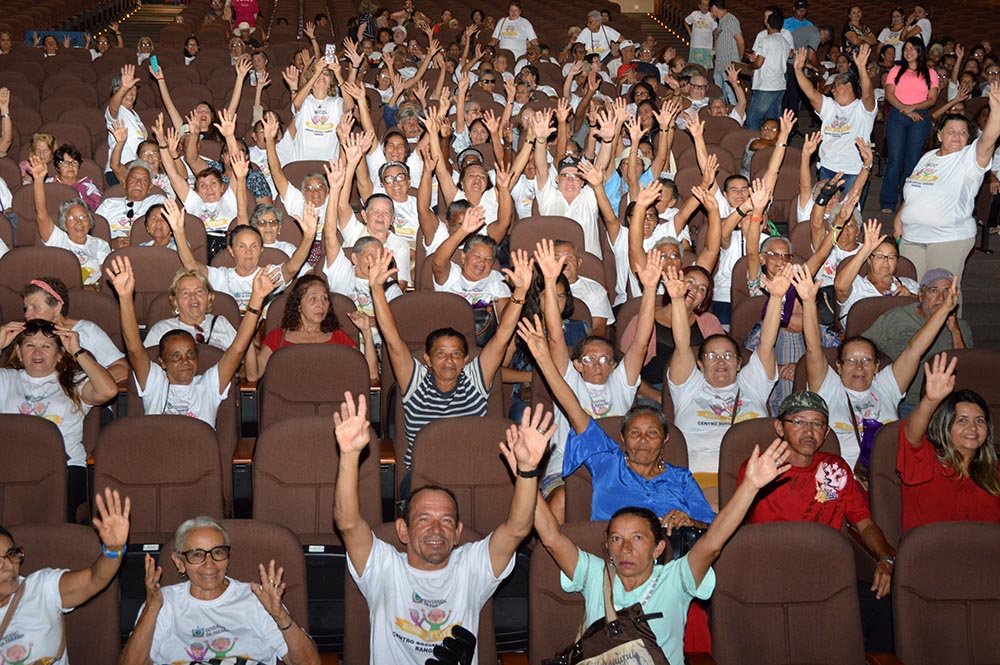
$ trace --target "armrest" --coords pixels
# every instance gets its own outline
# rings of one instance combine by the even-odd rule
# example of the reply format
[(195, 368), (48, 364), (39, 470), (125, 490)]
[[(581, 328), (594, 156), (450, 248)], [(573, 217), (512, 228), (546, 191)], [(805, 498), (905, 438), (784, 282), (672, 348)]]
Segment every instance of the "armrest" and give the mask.
[(253, 456), (256, 438), (240, 438), (237, 443), (233, 453), (232, 460), (232, 465), (251, 465), (253, 461)]
[(510, 653), (505, 653), (499, 655), (501, 665), (528, 665), (529, 661), (527, 655), (522, 652), (514, 652)]
[(320, 661), (321, 665), (339, 665), (340, 661), (340, 657), (339, 654), (333, 653), (320, 653)]
[(86, 463), (88, 467), (93, 467), (95, 463), (95, 460), (93, 452), (89, 452), (91, 453), (88, 453)]
[(395, 453), (392, 439), (381, 439), (379, 443), (380, 451), (380, 464), (385, 465), (395, 465), (396, 463)]
[(870, 665), (902, 665), (902, 661), (893, 654), (885, 653), (866, 653), (866, 663)]
[(370, 392), (381, 392), (380, 378), (376, 377), (371, 379), (370, 388)]
[(253, 381), (249, 381), (244, 375), (240, 375), (239, 388), (240, 392), (252, 392), (256, 391), (257, 387), (257, 382)]
[(715, 661), (711, 655), (706, 653), (685, 653), (684, 656), (686, 665), (715, 665)]

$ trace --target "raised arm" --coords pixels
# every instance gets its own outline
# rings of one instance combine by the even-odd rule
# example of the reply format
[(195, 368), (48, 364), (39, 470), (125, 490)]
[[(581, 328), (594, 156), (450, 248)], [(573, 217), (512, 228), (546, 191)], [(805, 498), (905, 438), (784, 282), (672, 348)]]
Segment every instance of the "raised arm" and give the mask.
[(782, 267), (779, 273), (770, 277), (762, 276), (761, 280), (769, 293), (769, 299), (766, 312), (762, 322), (759, 345), (755, 351), (769, 378), (775, 378), (776, 374), (775, 347), (780, 327), (783, 307), (783, 299), (791, 285), (791, 278), (794, 273), (794, 265), (789, 263)]
[(348, 391), (338, 413), (334, 414), (335, 433), (340, 454), (335, 490), (334, 521), (342, 536), (345, 548), (353, 566), (358, 575), (364, 574), (374, 541), (371, 527), (363, 518), (360, 511), (359, 469), (361, 454), (369, 446), (370, 434), (370, 423), (367, 417), (367, 401), (365, 395), (359, 395), (356, 406), (352, 395)]
[(400, 334), (385, 293), (385, 285), (388, 279), (397, 272), (397, 268), (390, 268), (393, 252), (383, 248), (369, 267), (369, 279), (377, 324), (384, 344), (387, 345), (389, 356), (399, 386), (404, 389), (409, 385), (413, 374), (413, 356)]
[(515, 487), (507, 519), (492, 533), (489, 543), (489, 553), (494, 576), (499, 577), (510, 562), (518, 546), (531, 533), (538, 493), (538, 480), (542, 459), (547, 453), (550, 441), (556, 430), (552, 413), (546, 413), (540, 404), (533, 407), (527, 407), (523, 413), (520, 425), (511, 425), (506, 432), (506, 441), (500, 443), (500, 447), (515, 476)]
[[(815, 275), (829, 256), (838, 237), (844, 226), (851, 220), (860, 196), (860, 191), (853, 188), (844, 200), (836, 217), (832, 223), (831, 228), (828, 232), (822, 215), (827, 206), (815, 205), (810, 220), (811, 227), (810, 231), (812, 236), (818, 236), (817, 227), (821, 227), (820, 232), (825, 235), (820, 235), (821, 240), (813, 246), (814, 251), (804, 265), (811, 275)], [(834, 178), (835, 183), (840, 178)]]
[[(122, 557), (114, 558), (100, 554), (89, 568), (63, 573), (59, 581), (60, 602), (63, 607), (73, 608), (83, 604), (107, 586), (117, 573), (122, 561)], [(126, 496), (123, 501), (118, 491), (105, 488), (104, 493), (96, 493), (95, 504), (98, 516), (92, 521), (103, 546), (107, 551), (123, 553), (128, 535), (130, 523), (130, 499)]]
[(1000, 135), (1000, 86), (991, 88), (989, 96), (990, 113), (982, 133), (978, 140), (976, 152), (977, 162), (981, 167), (987, 167), (991, 164), (994, 148)]
[(5, 156), (11, 147), (13, 136), (13, 128), (10, 116), (10, 92), (8, 88), (0, 87), (0, 154)]
[(827, 374), (829, 367), (823, 351), (819, 323), (819, 316), (816, 302), (816, 298), (819, 288), (813, 280), (812, 275), (802, 266), (793, 266), (792, 282), (802, 303), (803, 311), (803, 332), (806, 349), (805, 355), (807, 374), (807, 388), (814, 392), (819, 390)]
[(279, 122), (275, 113), (267, 112), (263, 119), (263, 124), (268, 165), (272, 180), (278, 193), (283, 199), (287, 197), (289, 183), (283, 172), (282, 167), (276, 151), (276, 145), (279, 128)]
[(154, 71), (150, 64), (149, 69), (150, 73), (157, 83), (158, 88), (163, 103), (163, 107), (166, 111), (173, 127), (179, 131), (184, 123), (182, 115), (177, 108), (172, 99), (162, 66), (158, 69)]
[(135, 377), (136, 383), (140, 390), (145, 390), (151, 362), (148, 353), (143, 345), (138, 326), (133, 299), (135, 283), (132, 267), (128, 257), (117, 256), (113, 258), (111, 267), (106, 271), (112, 285), (118, 295), (122, 336), (129, 362)]
[(534, 136), (534, 154), (536, 169), (536, 190), (541, 190), (546, 187), (549, 177), (549, 168), (546, 154), (548, 139), (551, 131), (550, 124), (552, 113), (551, 109), (536, 110), (533, 120)]
[(567, 370), (570, 360), (570, 353), (565, 341), (562, 325), (561, 308), (558, 304), (557, 295), (557, 281), (563, 270), (565, 261), (556, 256), (554, 246), (554, 240), (548, 239), (542, 239), (536, 245), (534, 253), (535, 261), (544, 280), (544, 288), (542, 304), (542, 309), (548, 340), (548, 350), (552, 360), (561, 376)]
[[(290, 284), (305, 264), (315, 240), (318, 226), (318, 212), (310, 203), (306, 201), (299, 224), (302, 230), (302, 237), (291, 258), (280, 266), (280, 270), (284, 284)], [(331, 184), (330, 193), (331, 198), (335, 193), (339, 195), (339, 189), (335, 192)], [(328, 208), (333, 207), (333, 198), (328, 204)]]
[(794, 129), (797, 122), (797, 116), (790, 110), (786, 109), (783, 113), (780, 122), (779, 136), (770, 157), (768, 167), (763, 177), (763, 180), (768, 190), (773, 192), (776, 186), (778, 174), (784, 158), (790, 135)]
[(738, 101), (733, 110), (745, 120), (748, 100), (745, 92), (739, 82), (739, 76), (735, 64), (731, 63), (727, 68), (726, 73), (726, 79), (730, 84)]
[(178, 256), (185, 270), (196, 271), (207, 277), (208, 273), (208, 268), (196, 260), (186, 240), (185, 221), (184, 209), (173, 199), (167, 199), (164, 203), (164, 217), (167, 221), (173, 234), (177, 248)]
[(794, 69), (796, 80), (802, 93), (809, 101), (814, 111), (818, 113), (822, 107), (824, 97), (820, 91), (814, 86), (812, 82), (805, 73), (804, 69), (807, 57), (807, 48), (801, 48), (796, 50), (794, 62)]
[(152, 662), (150, 656), (157, 618), (163, 603), (160, 581), (162, 576), (162, 567), (157, 566), (155, 561), (148, 553), (144, 555), (145, 569), (144, 583), (145, 589), (145, 601), (139, 616), (118, 661), (118, 665), (148, 665)]
[(950, 287), (941, 306), (926, 320), (918, 331), (913, 335), (905, 348), (892, 363), (893, 373), (900, 391), (904, 393), (915, 377), (922, 357), (934, 342), (952, 312), (957, 309), (960, 295), (958, 281), (958, 277), (954, 276)]
[[(129, 131), (128, 126), (120, 119), (112, 122), (108, 127), (116, 142), (109, 156), (109, 166), (112, 172), (120, 182), (124, 182), (127, 174), (126, 166), (122, 163), (121, 158), (128, 135)], [(162, 133), (157, 133), (154, 126), (153, 132), (159, 143)], [(160, 123), (162, 126), (162, 114), (160, 114)]]
[[(66, 354), (75, 359), (87, 377), (86, 381), (79, 385), (79, 395), (82, 402), (92, 406), (97, 406), (105, 403), (118, 395), (117, 381), (110, 371), (102, 366), (91, 353), (84, 353), (85, 349), (80, 344), (79, 333), (65, 326), (55, 326), (55, 333), (61, 341)], [(128, 370), (127, 363), (116, 361), (114, 366), (123, 365), (123, 371), (118, 373), (123, 379), (127, 376)]]
[(629, 270), (634, 273), (639, 272), (644, 266), (647, 256), (643, 250), (643, 229), (647, 211), (651, 209), (661, 194), (662, 186), (657, 178), (639, 190), (628, 229), (629, 237)]
[[(180, 174), (172, 156), (178, 153), (180, 139), (177, 130), (172, 127), (165, 130), (165, 144), (159, 144), (159, 153), (164, 169), (179, 200), (183, 202), (188, 196), (190, 189), (186, 176)], [(192, 135), (189, 142), (198, 138)]]
[(254, 277), (250, 299), (235, 338), (231, 345), (224, 352), (217, 365), (219, 384), (217, 388), (220, 395), (226, 390), (238, 369), (261, 321), (263, 308), (265, 299), (282, 280), (279, 266), (269, 266), (258, 270)]
[(30, 155), (29, 160), (29, 173), (31, 174), (36, 220), (39, 236), (43, 242), (47, 242), (55, 229), (55, 225), (47, 210), (47, 201), (44, 183), (47, 173), (47, 165), (36, 155)]
[(692, 190), (692, 197), (701, 203), (706, 210), (708, 227), (704, 246), (698, 254), (695, 261), (695, 265), (702, 267), (710, 273), (713, 273), (717, 264), (721, 248), (722, 223), (717, 199), (711, 189), (695, 186)]
[(862, 43), (855, 54), (853, 55), (853, 59), (860, 84), (862, 102), (866, 110), (870, 112), (874, 111), (876, 107), (876, 103), (873, 83), (867, 71), (867, 65), (872, 49), (870, 43)]
[(564, 412), (574, 432), (583, 433), (589, 425), (590, 417), (584, 410), (575, 394), (563, 377), (565, 369), (561, 370), (555, 365), (550, 350), (550, 346), (545, 337), (545, 330), (540, 319), (536, 313), (531, 321), (523, 318), (518, 324), (518, 336), (525, 342), (532, 354), (536, 366), (548, 383), (555, 401)]
[(431, 209), (432, 185), (433, 173), (438, 162), (437, 158), (433, 156), (428, 146), (423, 146), (417, 149), (424, 166), (422, 172), (417, 194), (417, 200), (418, 222), (422, 232), (425, 243), (429, 243), (434, 237), (440, 225), (439, 217)]
[[(485, 345), (480, 354), (480, 359), (483, 375), (487, 383), (491, 383), (493, 377), (502, 365), (506, 350), (515, 332), (529, 286), (530, 287), (533, 275), (533, 263), (525, 250), (517, 250), (511, 253), (511, 269), (502, 269), (512, 286), (512, 294), (507, 305), (503, 308), (495, 334)], [(465, 214), (467, 218), (470, 211)]]
[(662, 275), (663, 255), (656, 249), (652, 249), (647, 253), (643, 268), (637, 273), (643, 289), (642, 298), (638, 315), (636, 331), (633, 342), (625, 352), (623, 360), (627, 380), (630, 385), (638, 382), (645, 358), (650, 339), (655, 329), (655, 312), (657, 301), (657, 288)]
[(931, 362), (924, 364), (925, 372), (924, 394), (916, 407), (902, 424), (907, 441), (915, 448), (919, 448), (923, 445), (923, 438), (927, 431), (931, 419), (940, 404), (955, 388), (955, 378), (954, 373), (959, 358), (953, 356), (949, 359), (946, 353), (935, 354)]
[(125, 65), (120, 69), (121, 81), (121, 87), (110, 97), (108, 109), (111, 119), (118, 119), (118, 114), (121, 104), (129, 90), (137, 84), (138, 80), (135, 76), (135, 65)]
[(755, 446), (747, 463), (744, 481), (737, 488), (729, 502), (724, 505), (703, 536), (698, 539), (687, 556), (687, 562), (696, 585), (700, 584), (709, 569), (719, 556), (726, 543), (742, 523), (759, 490), (790, 469), (791, 465), (786, 463), (789, 455), (788, 444), (776, 438), (762, 454), (759, 446)]
[[(818, 131), (805, 136), (800, 162), (799, 177), (799, 190), (796, 202), (797, 208), (801, 209), (805, 207), (806, 202), (813, 198), (813, 167), (811, 161), (822, 140), (822, 133)], [(818, 219), (819, 225), (811, 223), (814, 218), (810, 217), (811, 229), (811, 244), (813, 248), (818, 247), (826, 228), (821, 215)]]
[(881, 232), (881, 223), (876, 219), (870, 219), (864, 226), (864, 237), (862, 245), (857, 253), (839, 265), (834, 283), (837, 300), (842, 303), (847, 301), (853, 290), (853, 281), (859, 274), (865, 262), (886, 237)]
[(674, 340), (674, 351), (671, 357), (668, 371), (670, 383), (678, 386), (685, 383), (696, 369), (696, 357), (690, 343), (691, 339), (690, 326), (686, 304), (686, 298), (689, 286), (683, 278), (683, 275), (672, 266), (668, 266), (664, 273), (664, 282), (667, 294), (670, 298), (671, 322), (671, 330)]
[(499, 245), (507, 236), (513, 220), (514, 205), (511, 193), (511, 189), (513, 178), (510, 170), (504, 168), (501, 161), (497, 161), (495, 165), (495, 186), (498, 203), (498, 213), (496, 222), (488, 225), (486, 230), (488, 235)]

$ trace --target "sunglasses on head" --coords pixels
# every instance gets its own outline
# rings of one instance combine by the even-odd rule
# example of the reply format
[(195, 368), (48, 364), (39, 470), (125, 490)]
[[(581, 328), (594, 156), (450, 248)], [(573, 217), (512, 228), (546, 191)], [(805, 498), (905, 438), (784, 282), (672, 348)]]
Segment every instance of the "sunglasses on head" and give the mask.
[(25, 324), (24, 335), (32, 335), (40, 333), (47, 337), (53, 338), (57, 337), (55, 329), (55, 325), (51, 322), (39, 319), (32, 319)]

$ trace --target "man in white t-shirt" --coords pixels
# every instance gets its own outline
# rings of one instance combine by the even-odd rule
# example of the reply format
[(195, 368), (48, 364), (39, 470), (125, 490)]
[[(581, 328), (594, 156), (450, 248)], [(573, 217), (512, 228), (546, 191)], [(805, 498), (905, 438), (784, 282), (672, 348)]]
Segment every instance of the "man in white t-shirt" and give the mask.
[(508, 518), (481, 542), (458, 546), (463, 529), (454, 493), (444, 488), (433, 486), (416, 487), (406, 503), (403, 517), (395, 521), (397, 535), (406, 548), (404, 553), (376, 538), (359, 509), (359, 463), (362, 452), (369, 447), (369, 427), (366, 398), (360, 395), (357, 408), (349, 392), (339, 414), (334, 414), (336, 440), (341, 454), (335, 493), (334, 517), (347, 551), (349, 572), (369, 605), (371, 662), (398, 665), (421, 665), (457, 624), (477, 635), (480, 611), (503, 579), (513, 571), (515, 550), (532, 529), (541, 461), (554, 431), (549, 414), (527, 412), (520, 427), (512, 427), (507, 436), (506, 459), (517, 472)]
[(821, 122), (822, 142), (819, 148), (819, 180), (829, 180), (839, 172), (843, 173), (843, 192), (849, 192), (863, 167), (863, 161), (854, 141), (859, 138), (867, 143), (870, 139), (877, 111), (873, 85), (867, 71), (867, 63), (871, 50), (869, 45), (863, 43), (854, 57), (860, 84), (861, 98), (855, 94), (852, 74), (838, 74), (833, 77), (832, 97), (821, 94), (805, 74), (804, 69), (807, 56), (806, 49), (799, 49), (794, 60), (795, 76), (802, 93), (809, 101)]
[(94, 212), (108, 220), (110, 228), (113, 248), (128, 246), (132, 224), (145, 214), (152, 206), (164, 203), (164, 196), (152, 193), (153, 172), (147, 162), (134, 160), (128, 164), (124, 183), (125, 197), (105, 197)]
[(766, 33), (755, 42), (755, 49), (749, 56), (751, 66), (754, 71), (752, 88), (753, 92), (747, 112), (746, 128), (759, 131), (763, 120), (781, 118), (781, 104), (786, 84), (785, 74), (788, 56), (792, 45), (791, 40), (782, 35), (783, 15), (778, 11), (773, 11), (766, 16)]
[(620, 41), (621, 34), (616, 30), (604, 25), (600, 11), (595, 10), (588, 12), (586, 26), (577, 37), (576, 42), (584, 44), (588, 54), (596, 54), (602, 59), (611, 52), (611, 43)]
[(592, 334), (602, 338), (605, 334), (606, 326), (614, 324), (615, 319), (611, 306), (607, 291), (602, 284), (592, 279), (580, 275), (579, 270), (583, 262), (579, 250), (572, 241), (556, 239), (554, 246), (555, 254), (558, 259), (564, 261), (563, 272), (569, 281), (572, 296), (578, 298), (588, 306), (591, 316)]
[(521, 15), (522, 7), (520, 0), (511, 0), (508, 6), (508, 15), (498, 21), (489, 44), (510, 50), (516, 60), (525, 54), (528, 44), (538, 45), (538, 39), (532, 24)]
[[(431, 257), (434, 280), (434, 290), (448, 292), (462, 296), (475, 308), (493, 307), (497, 319), (511, 296), (511, 291), (500, 272), (493, 269), (497, 246), (493, 238), (475, 233), (484, 223), (484, 213), (481, 207), (475, 206), (466, 211), (460, 227), (444, 241)], [(459, 266), (450, 260), (461, 244), (462, 250)]]

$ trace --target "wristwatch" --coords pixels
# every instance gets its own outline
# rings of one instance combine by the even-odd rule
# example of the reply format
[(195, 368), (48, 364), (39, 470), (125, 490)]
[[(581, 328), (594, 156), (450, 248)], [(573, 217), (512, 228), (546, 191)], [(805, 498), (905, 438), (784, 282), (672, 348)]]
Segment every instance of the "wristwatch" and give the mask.
[(882, 563), (885, 562), (889, 564), (894, 566), (895, 562), (895, 560), (894, 556), (888, 555), (879, 559), (878, 563)]

